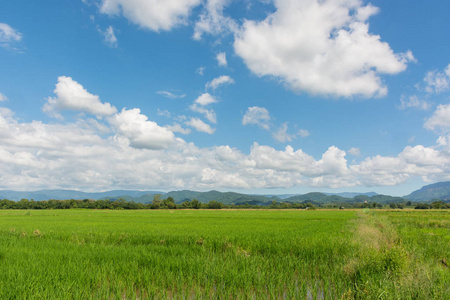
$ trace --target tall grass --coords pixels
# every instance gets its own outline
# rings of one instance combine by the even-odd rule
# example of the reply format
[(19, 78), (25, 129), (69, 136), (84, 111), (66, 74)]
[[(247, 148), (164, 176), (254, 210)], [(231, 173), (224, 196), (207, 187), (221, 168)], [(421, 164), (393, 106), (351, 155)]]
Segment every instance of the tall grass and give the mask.
[[(392, 298), (403, 296), (417, 299), (423, 296), (440, 297), (447, 294), (448, 270), (441, 266), (436, 267), (433, 278), (423, 283), (435, 286), (424, 288), (407, 283), (410, 262), (429, 268), (425, 257), (429, 250), (437, 260), (446, 255), (438, 250), (430, 250), (428, 244), (414, 243), (414, 238), (408, 239), (408, 234), (402, 226), (404, 222), (390, 215), (370, 214), (359, 215), (353, 211), (301, 211), (297, 210), (271, 211), (196, 210), (170, 211), (165, 210), (133, 211), (85, 210), (0, 211), (0, 299), (166, 299), (170, 298), (241, 299), (279, 299)], [(421, 253), (416, 261), (410, 256), (414, 249)], [(443, 227), (432, 227), (436, 230), (435, 239)], [(370, 242), (376, 240), (378, 247)]]

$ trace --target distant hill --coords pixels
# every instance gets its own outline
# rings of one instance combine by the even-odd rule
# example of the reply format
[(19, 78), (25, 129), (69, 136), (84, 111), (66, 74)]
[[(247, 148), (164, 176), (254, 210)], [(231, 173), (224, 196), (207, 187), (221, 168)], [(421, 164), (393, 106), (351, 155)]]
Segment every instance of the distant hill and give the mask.
[(156, 194), (160, 194), (164, 195), (166, 193), (156, 192), (152, 192), (136, 197), (135, 197), (127, 195), (123, 195), (112, 197), (104, 197), (99, 199), (101, 200), (105, 200), (116, 201), (120, 199), (126, 200), (127, 202), (131, 202), (147, 204), (152, 202), (154, 197)]
[(445, 182), (441, 182), (424, 186), (420, 189), (415, 191), (408, 195), (403, 197), (413, 201), (427, 201), (435, 199), (450, 200), (450, 181)]
[[(363, 193), (351, 192), (341, 192), (339, 193), (320, 193), (329, 196), (334, 196), (332, 195), (339, 196), (345, 198), (353, 198), (356, 196), (363, 195), (371, 197), (377, 195), (379, 195), (375, 192), (367, 192)], [(288, 198), (301, 195), (302, 194), (274, 194), (270, 195), (266, 194), (263, 196), (270, 197), (276, 197), (282, 200), (288, 199)]]
[(70, 199), (90, 199), (97, 200), (99, 199), (127, 197), (132, 198), (136, 197), (140, 197), (146, 194), (157, 194), (162, 192), (150, 191), (120, 190), (116, 190), (104, 192), (93, 193), (89, 193), (71, 190), (60, 190), (55, 189), (55, 190), (22, 191), (0, 190), (0, 199), (7, 199), (15, 201), (18, 201), (22, 199), (34, 199), (35, 201), (39, 201), (53, 199), (63, 200)]
[(276, 197), (270, 197), (259, 195), (250, 195), (231, 192), (207, 191), (209, 192), (197, 192), (185, 190), (181, 191), (172, 191), (166, 194), (164, 194), (164, 198), (170, 197), (174, 198), (175, 202), (179, 203), (183, 202), (187, 200), (192, 201), (190, 200), (196, 199), (203, 203), (207, 203), (213, 200), (226, 204), (231, 204), (251, 202), (256, 202), (263, 203), (270, 202), (274, 200), (279, 202), (281, 200)]
[(339, 196), (345, 198), (353, 198), (357, 196), (364, 195), (370, 197), (378, 195), (378, 193), (374, 192), (359, 193), (353, 192), (343, 192), (339, 193), (325, 193), (323, 194), (330, 195), (334, 195)]
[(285, 199), (286, 202), (297, 203), (305, 203), (309, 202), (314, 203), (325, 203), (326, 199), (328, 196), (326, 194), (317, 192), (312, 192), (306, 194), (293, 196)]
[(281, 199), (281, 200), (298, 195), (299, 194), (265, 194), (263, 195), (254, 195), (257, 196), (264, 196), (269, 198), (273, 198), (273, 197)]
[[(358, 194), (352, 198), (348, 197), (344, 197), (337, 195), (332, 194), (328, 195), (324, 193), (312, 192), (314, 193), (308, 193), (303, 195), (299, 195), (285, 199), (286, 202), (297, 203), (303, 203), (322, 204), (341, 203), (345, 203), (370, 202), (374, 202), (382, 204), (391, 203), (397, 203), (406, 202), (406, 199), (399, 197), (395, 197), (386, 195), (382, 195), (376, 194), (370, 197), (365, 194)], [(370, 192), (366, 194), (371, 194)]]
[(179, 204), (185, 201), (192, 201), (194, 198), (203, 203), (207, 203), (214, 200), (226, 204), (232, 204), (269, 205), (274, 201), (279, 202), (323, 204), (328, 204), (364, 202), (364, 201), (381, 203), (404, 202), (405, 198), (380, 195), (373, 192), (367, 193), (339, 193), (335, 194), (314, 192), (301, 195), (294, 195), (290, 194), (280, 195), (252, 195), (233, 192), (220, 192), (215, 190), (204, 192), (186, 190), (176, 191), (172, 191), (167, 193), (154, 191), (118, 190), (96, 193), (89, 193), (71, 190), (45, 190), (22, 192), (6, 190), (0, 190), (0, 199), (7, 199), (17, 201), (24, 199), (39, 201), (53, 199), (61, 200), (76, 199), (110, 200), (115, 201), (119, 199), (123, 199), (129, 202), (144, 203), (151, 203), (156, 194), (161, 194), (163, 199), (171, 197)]

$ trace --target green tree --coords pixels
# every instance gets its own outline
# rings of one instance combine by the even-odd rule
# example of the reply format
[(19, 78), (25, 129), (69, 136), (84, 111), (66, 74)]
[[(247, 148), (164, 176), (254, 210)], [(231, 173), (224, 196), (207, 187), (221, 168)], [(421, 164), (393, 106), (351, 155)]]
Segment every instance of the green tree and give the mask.
[(161, 206), (162, 201), (161, 198), (161, 194), (157, 194), (155, 195), (154, 195), (152, 203), (152, 207), (150, 208), (155, 209), (159, 209)]
[(435, 209), (441, 209), (446, 208), (446, 203), (443, 203), (445, 202), (438, 200), (440, 201), (435, 201), (431, 203), (431, 207)]
[(208, 208), (211, 209), (222, 209), (223, 207), (223, 203), (213, 200), (208, 203)]
[(168, 197), (168, 198), (163, 200), (162, 205), (164, 208), (171, 209), (176, 209), (176, 207), (174, 199), (172, 197)]
[(199, 209), (201, 208), (201, 204), (197, 199), (193, 199), (191, 202), (191, 207), (194, 209)]

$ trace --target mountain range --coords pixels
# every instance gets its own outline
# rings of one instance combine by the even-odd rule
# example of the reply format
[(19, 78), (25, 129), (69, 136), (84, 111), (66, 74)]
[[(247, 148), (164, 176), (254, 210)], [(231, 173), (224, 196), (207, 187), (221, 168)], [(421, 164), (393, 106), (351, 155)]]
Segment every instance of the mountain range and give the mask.
[(450, 200), (450, 181), (445, 182), (440, 182), (424, 186), (420, 189), (415, 191), (408, 195), (403, 197), (409, 200), (414, 201), (432, 200), (436, 199), (443, 200)]
[(55, 199), (61, 200), (68, 199), (92, 199), (96, 200), (105, 199), (116, 200), (121, 199), (141, 203), (147, 203), (151, 202), (156, 194), (161, 194), (162, 198), (172, 197), (176, 203), (181, 203), (187, 200), (191, 200), (196, 199), (203, 203), (207, 203), (213, 200), (227, 204), (246, 204), (244, 203), (263, 205), (269, 205), (272, 201), (298, 203), (306, 203), (308, 202), (321, 204), (326, 203), (360, 202), (364, 201), (382, 203), (400, 202), (406, 199), (412, 201), (429, 201), (435, 199), (450, 200), (450, 181), (448, 182), (441, 182), (425, 186), (418, 190), (404, 197), (395, 197), (384, 195), (380, 195), (374, 192), (362, 193), (352, 193), (348, 192), (340, 193), (320, 193), (316, 192), (298, 195), (299, 194), (269, 195), (252, 195), (233, 192), (222, 192), (216, 191), (200, 192), (187, 190), (166, 192), (154, 191), (120, 190), (115, 190), (103, 192), (89, 193), (80, 191), (56, 189), (52, 190), (24, 191), (0, 190), (0, 199), (7, 199), (17, 201), (24, 199), (33, 199), (36, 201)]
[(22, 199), (34, 199), (35, 201), (39, 201), (53, 199), (61, 200), (70, 199), (92, 199), (96, 200), (104, 198), (122, 197), (122, 198), (126, 196), (130, 198), (140, 197), (147, 194), (161, 194), (161, 192), (128, 190), (115, 190), (103, 192), (91, 193), (84, 192), (72, 190), (52, 189), (51, 190), (23, 191), (0, 190), (0, 199), (7, 199), (15, 201), (18, 201)]

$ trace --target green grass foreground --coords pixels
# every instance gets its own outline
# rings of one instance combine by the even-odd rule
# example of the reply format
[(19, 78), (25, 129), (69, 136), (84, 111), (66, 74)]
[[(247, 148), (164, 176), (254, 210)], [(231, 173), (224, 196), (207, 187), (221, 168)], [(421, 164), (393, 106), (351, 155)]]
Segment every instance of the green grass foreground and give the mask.
[(450, 213), (446, 211), (359, 211), (315, 210), (149, 210), (129, 211), (128, 210), (36, 210), (0, 211), (0, 299), (234, 299), (450, 299)]

